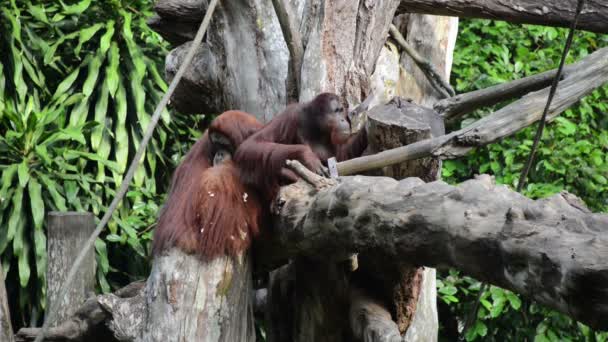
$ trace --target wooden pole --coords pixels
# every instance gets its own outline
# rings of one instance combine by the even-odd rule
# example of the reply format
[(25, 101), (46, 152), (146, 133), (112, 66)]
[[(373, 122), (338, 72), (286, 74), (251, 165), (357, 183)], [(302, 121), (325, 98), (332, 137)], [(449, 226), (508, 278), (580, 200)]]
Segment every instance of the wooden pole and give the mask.
[(64, 285), (70, 287), (64, 297), (59, 299), (59, 292), (64, 284), (69, 270), (81, 249), (95, 228), (94, 217), (92, 213), (78, 212), (50, 212), (47, 217), (48, 260), (47, 275), (47, 308), (57, 308), (57, 313), (54, 320), (49, 323), (53, 326), (68, 318), (77, 310), (88, 297), (94, 294), (95, 276), (95, 256), (92, 249), (86, 256), (73, 281), (69, 284)]

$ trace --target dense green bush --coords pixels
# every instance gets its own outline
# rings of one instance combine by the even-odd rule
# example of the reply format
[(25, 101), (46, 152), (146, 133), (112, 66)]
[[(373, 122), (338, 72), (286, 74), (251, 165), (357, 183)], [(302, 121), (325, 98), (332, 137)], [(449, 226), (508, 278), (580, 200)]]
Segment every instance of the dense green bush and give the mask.
[[(0, 253), (9, 288), (11, 307), (17, 327), (37, 320), (45, 301), (45, 276), (46, 260), (45, 213), (51, 210), (91, 211), (99, 216), (104, 213), (122, 179), (124, 173), (150, 119), (150, 114), (167, 86), (160, 74), (168, 46), (147, 26), (145, 20), (151, 13), (152, 0), (126, 1), (30, 1), (0, 0), (0, 228)], [(184, 144), (197, 135), (192, 117), (172, 117), (165, 111), (128, 194), (103, 235), (96, 243), (99, 287), (104, 291), (110, 290), (112, 282), (124, 283), (134, 277), (141, 277), (147, 273), (148, 243), (171, 167), (183, 152)]]
[[(585, 98), (546, 127), (536, 159), (528, 179), (524, 194), (533, 198), (545, 197), (563, 190), (567, 190), (581, 197), (595, 211), (608, 211), (608, 87), (603, 87)], [(556, 68), (564, 46), (567, 30), (541, 26), (519, 25), (487, 20), (462, 20), (455, 53), (452, 80), (459, 92), (471, 91)], [(474, 340), (481, 337), (484, 341), (606, 341), (608, 334), (596, 334), (581, 324), (553, 311), (520, 299), (518, 295), (493, 286), (483, 296), (477, 320), (466, 335), (467, 340)], [(536, 126), (532, 126), (502, 141), (474, 151), (465, 157), (444, 163), (443, 176), (446, 181), (456, 183), (469, 179), (476, 174), (487, 173), (494, 175), (498, 183), (515, 187), (531, 147)], [(462, 319), (470, 312), (480, 286), (480, 282), (453, 271), (444, 275), (438, 285), (439, 299), (448, 304), (452, 314)], [(567, 62), (572, 63), (601, 47), (608, 46), (608, 36), (577, 31)], [(501, 106), (486, 108), (468, 116), (454, 128), (462, 127)]]

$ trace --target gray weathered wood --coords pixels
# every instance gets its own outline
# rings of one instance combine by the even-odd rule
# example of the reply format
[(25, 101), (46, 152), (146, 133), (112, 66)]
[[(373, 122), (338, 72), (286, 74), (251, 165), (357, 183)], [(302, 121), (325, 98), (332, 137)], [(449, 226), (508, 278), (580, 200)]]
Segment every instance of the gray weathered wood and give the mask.
[[(253, 114), (263, 122), (268, 121), (286, 105), (286, 84), (289, 54), (276, 16), (270, 0), (241, 1), (237, 0), (223, 0), (217, 7), (205, 41), (172, 97), (172, 105), (182, 113), (220, 113), (229, 109), (239, 109)], [(165, 70), (168, 79), (172, 78), (185, 56), (190, 43), (185, 43), (170, 52), (166, 59)], [(159, 33), (170, 29), (158, 28)]]
[(194, 39), (198, 28), (198, 23), (195, 23), (177, 20), (173, 20), (161, 17), (157, 15), (154, 15), (147, 20), (147, 25), (161, 35), (166, 40), (175, 45), (180, 45), (185, 43)]
[[(115, 340), (106, 327), (106, 323), (111, 326), (114, 322), (112, 309), (105, 308), (99, 303), (104, 297), (109, 296), (126, 299), (135, 298), (143, 299), (141, 292), (145, 284), (143, 281), (136, 281), (120, 289), (109, 295), (102, 295), (88, 298), (76, 311), (71, 317), (55, 327), (51, 327), (46, 336), (45, 340), (50, 341), (71, 341), (110, 342)], [(21, 328), (16, 335), (18, 341), (33, 341), (40, 332), (41, 328)], [(146, 313), (142, 311), (137, 311), (133, 308), (133, 312), (138, 316), (142, 318), (146, 316)]]
[[(237, 258), (219, 257), (205, 263), (195, 256), (187, 255), (176, 249), (171, 249), (155, 259), (145, 290), (145, 302), (147, 317), (143, 320), (140, 340), (148, 342), (159, 341), (223, 341), (227, 342), (238, 341), (255, 341), (252, 301), (251, 261), (249, 257), (241, 256)], [(121, 317), (131, 317), (128, 313)]]
[(392, 319), (391, 314), (386, 308), (384, 303), (380, 303), (357, 289), (351, 289), (351, 305), (349, 315), (351, 327), (355, 338), (364, 342), (384, 341), (389, 342), (398, 342), (402, 340), (398, 326)]
[(608, 244), (608, 215), (592, 214), (569, 195), (561, 194), (542, 200), (531, 200), (501, 185), (495, 185), (490, 176), (482, 176), (453, 187), (440, 181), (425, 183), (415, 177), (399, 181), (382, 177), (354, 176), (340, 178), (336, 186), (328, 186), (315, 192), (303, 181), (282, 189), (279, 200), (282, 204), (277, 223), (283, 228), (277, 231), (275, 249), (267, 252), (275, 257), (293, 257), (297, 255), (322, 256), (324, 261), (335, 255), (373, 250), (381, 250), (392, 257), (385, 262), (400, 260), (416, 260), (423, 265), (443, 268), (454, 267), (476, 278), (514, 291), (567, 314), (596, 329), (608, 330)]
[(10, 342), (14, 341), (13, 334), (12, 326), (8, 304), (7, 291), (6, 293), (4, 272), (1, 263), (0, 266), (0, 341)]
[(207, 0), (157, 0), (154, 6), (154, 10), (162, 17), (168, 19), (173, 19), (177, 21), (200, 23), (206, 11), (209, 1)]
[[(520, 97), (530, 92), (539, 90), (546, 87), (550, 86), (558, 70), (554, 69), (539, 74), (519, 79), (509, 82), (455, 96), (438, 101), (433, 107), (438, 112), (447, 120), (453, 120), (463, 115), (483, 107), (492, 105), (514, 98)], [(562, 79), (572, 69), (571, 66), (566, 66), (562, 74)]]
[[(421, 290), (432, 293), (435, 299), (435, 271), (421, 268), (416, 260), (402, 260), (398, 263), (386, 263), (387, 256), (381, 249), (359, 254), (360, 272), (364, 273), (363, 279), (373, 279), (373, 288), (367, 290), (372, 292), (376, 298), (383, 298), (388, 305), (389, 311), (396, 322), (399, 330), (402, 334), (408, 331), (415, 316), (422, 316), (411, 329), (416, 331), (418, 341), (436, 340), (438, 330), (437, 321), (436, 304), (432, 301), (430, 307), (421, 306), (421, 312), (416, 312)], [(368, 112), (368, 132), (370, 153), (373, 153), (413, 143), (417, 141), (443, 135), (445, 132), (442, 118), (434, 111), (417, 105), (400, 98), (394, 98), (386, 104), (374, 108)], [(408, 177), (419, 177), (426, 181), (438, 180), (441, 162), (438, 158), (422, 158), (383, 168), (382, 174), (398, 180)], [(432, 288), (421, 288), (423, 276), (429, 278), (427, 282)]]
[[(89, 296), (94, 294), (96, 264), (93, 250), (86, 256), (73, 282), (69, 284), (64, 284), (69, 270), (80, 251), (82, 246), (95, 229), (94, 217), (92, 213), (68, 212), (49, 212), (47, 218), (47, 249), (48, 253), (47, 276), (47, 308), (56, 308), (57, 312), (55, 322), (50, 322), (52, 326), (69, 318)], [(62, 286), (68, 286), (69, 288), (64, 298), (58, 298)]]
[[(464, 128), (441, 137), (425, 140), (402, 147), (372, 155), (353, 159), (339, 163), (337, 167), (340, 175), (347, 175), (432, 155), (447, 159), (457, 158), (464, 155), (475, 147), (484, 146), (502, 138), (507, 137), (539, 120), (546, 102), (549, 89), (545, 89), (531, 93), (516, 101)], [(551, 120), (592, 91), (608, 82), (608, 48), (604, 48), (597, 51), (571, 66), (571, 70), (559, 84), (553, 101), (546, 119)]]
[[(541, 2), (534, 0), (485, 0), (481, 1), (459, 0), (401, 0), (398, 13), (408, 12), (450, 16), (482, 18), (520, 23), (550, 26), (568, 27), (574, 16), (577, 0), (557, 0)], [(608, 4), (603, 0), (587, 0), (577, 28), (600, 33), (608, 33)]]

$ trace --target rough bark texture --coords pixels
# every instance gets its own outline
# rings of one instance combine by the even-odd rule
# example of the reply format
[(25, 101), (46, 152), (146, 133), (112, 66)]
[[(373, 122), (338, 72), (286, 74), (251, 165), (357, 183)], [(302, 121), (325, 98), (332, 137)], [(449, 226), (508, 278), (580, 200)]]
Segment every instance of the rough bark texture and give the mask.
[[(123, 323), (123, 321), (118, 321), (113, 309), (107, 306), (102, 306), (100, 303), (107, 297), (120, 298), (126, 301), (133, 299), (143, 301), (143, 297), (141, 291), (145, 285), (143, 281), (136, 281), (116, 291), (112, 294), (91, 297), (82, 304), (71, 317), (55, 327), (51, 327), (48, 332), (45, 339), (47, 341), (86, 341), (97, 342), (128, 341), (122, 338), (125, 334), (117, 333), (111, 333), (106, 326), (106, 324), (111, 326), (118, 323)], [(17, 341), (33, 341), (40, 331), (40, 328), (21, 328), (17, 334)], [(126, 305), (123, 309), (129, 308), (136, 315), (140, 317), (146, 317), (145, 312), (139, 307), (135, 307), (131, 305)]]
[[(415, 315), (421, 290), (435, 298), (435, 270), (426, 270), (429, 287), (421, 289), (424, 271), (415, 260), (403, 260), (399, 263), (386, 263), (387, 256), (381, 251), (359, 254), (360, 271), (367, 287), (367, 291), (385, 300), (402, 335), (407, 331)], [(405, 145), (421, 140), (445, 134), (442, 118), (434, 111), (411, 103), (400, 98), (394, 98), (388, 104), (374, 107), (368, 112), (369, 138), (369, 147), (372, 153)], [(383, 168), (382, 174), (398, 180), (408, 177), (419, 177), (426, 181), (436, 181), (440, 175), (440, 160), (436, 158), (424, 158)], [(419, 323), (411, 328), (417, 332), (417, 341), (426, 340), (437, 340), (437, 321), (436, 304), (432, 301), (430, 307), (421, 306)]]
[[(64, 284), (68, 272), (80, 251), (82, 246), (95, 229), (94, 217), (92, 213), (64, 212), (49, 212), (47, 219), (47, 245), (48, 256), (47, 273), (47, 308), (52, 308), (57, 311), (55, 322), (49, 322), (53, 325), (67, 320), (88, 297), (94, 295), (95, 281), (95, 255), (92, 251), (86, 256), (79, 271), (71, 284)], [(64, 298), (57, 298), (63, 286), (69, 287)]]
[(10, 312), (8, 306), (8, 301), (7, 294), (5, 286), (4, 272), (0, 263), (0, 340), (3, 341), (10, 342), (14, 341), (13, 337), (12, 322), (11, 324)]
[[(204, 43), (199, 49), (194, 61), (185, 75), (172, 98), (172, 105), (182, 113), (220, 113), (228, 109), (239, 109), (253, 114), (263, 121), (268, 121), (273, 115), (284, 107), (286, 100), (286, 82), (288, 67), (288, 51), (282, 36), (280, 27), (270, 0), (259, 0), (249, 1), (228, 0), (220, 2), (215, 12)], [(174, 49), (167, 57), (165, 68), (167, 76), (171, 80), (185, 56), (190, 43), (186, 43)], [(163, 12), (157, 12), (161, 18), (180, 18), (185, 15), (183, 11), (176, 11), (174, 6)], [(171, 21), (166, 25), (159, 24), (156, 28), (159, 32), (170, 32)], [(190, 8), (189, 17), (202, 19), (202, 13)], [(189, 1), (173, 1), (165, 2), (182, 3)], [(181, 10), (188, 7), (181, 5)]]
[[(175, 248), (156, 258), (145, 288), (145, 302), (147, 317), (139, 317), (143, 326), (141, 340), (146, 341), (256, 341), (253, 320), (251, 266), (249, 257), (241, 258), (220, 257), (208, 262), (203, 262), (194, 256), (184, 254)], [(129, 313), (120, 315), (124, 317), (132, 317)]]
[(567, 314), (597, 329), (608, 330), (608, 253), (608, 215), (591, 214), (574, 196), (563, 193), (544, 200), (531, 200), (503, 186), (495, 185), (490, 176), (482, 176), (454, 187), (439, 181), (426, 184), (417, 178), (408, 178), (399, 182), (390, 178), (357, 176), (341, 178), (336, 186), (324, 188), (317, 193), (301, 182), (282, 189), (280, 199), (282, 206), (279, 218), (282, 229), (277, 232), (277, 249), (267, 253), (284, 257), (297, 255), (320, 256), (327, 259), (334, 255), (375, 250), (382, 250), (394, 260), (416, 260), (421, 264), (433, 267), (454, 267), (476, 278), (514, 291)]
[[(558, 70), (554, 69), (535, 75), (519, 79), (494, 86), (444, 99), (434, 104), (433, 108), (443, 116), (447, 120), (451, 120), (485, 106), (490, 106), (514, 98), (518, 98), (523, 96), (530, 92), (539, 90), (546, 87), (550, 86)], [(568, 66), (563, 69), (562, 78), (570, 71), (571, 66)]]
[[(557, 0), (541, 2), (534, 0), (485, 0), (481, 1), (461, 0), (402, 0), (399, 7), (398, 13), (408, 12), (450, 16), (482, 18), (509, 21), (519, 23), (534, 24), (550, 26), (568, 27), (574, 16), (577, 0)], [(600, 33), (608, 33), (608, 4), (603, 0), (587, 0), (577, 28)]]

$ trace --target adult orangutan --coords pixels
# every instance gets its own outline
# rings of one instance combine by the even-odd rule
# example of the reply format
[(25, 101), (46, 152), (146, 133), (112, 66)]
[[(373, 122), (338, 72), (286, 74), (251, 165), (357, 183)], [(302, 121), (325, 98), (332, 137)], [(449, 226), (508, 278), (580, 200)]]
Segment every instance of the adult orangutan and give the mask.
[(351, 124), (347, 114), (347, 110), (342, 104), (338, 96), (330, 93), (322, 93), (309, 102), (301, 104), (292, 104), (262, 128), (245, 140), (238, 148), (234, 156), (234, 160), (239, 167), (243, 183), (255, 187), (266, 204), (276, 196), (281, 185), (288, 184), (296, 181), (297, 177), (289, 170), (285, 168), (286, 160), (298, 160), (311, 170), (318, 173), (323, 173), (323, 164), (331, 157), (336, 157), (340, 161), (360, 156), (367, 146), (367, 136), (365, 128), (355, 135), (351, 135)]
[(172, 183), (165, 205), (160, 215), (153, 239), (153, 255), (159, 255), (162, 251), (176, 246), (185, 252), (199, 255), (204, 259), (210, 259), (222, 255), (235, 255), (247, 249), (252, 239), (259, 231), (259, 226), (262, 215), (262, 206), (254, 191), (250, 191), (240, 180), (238, 170), (230, 159), (231, 155), (242, 142), (262, 126), (252, 115), (239, 111), (227, 111), (216, 118), (205, 133), (194, 145), (174, 172)]

